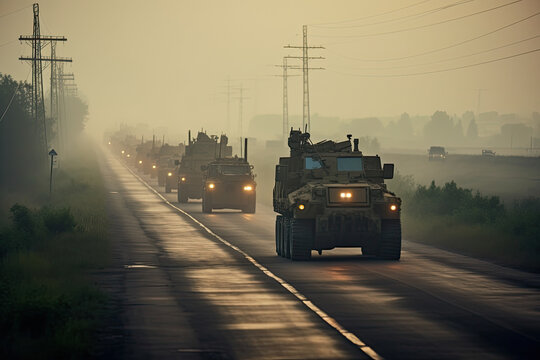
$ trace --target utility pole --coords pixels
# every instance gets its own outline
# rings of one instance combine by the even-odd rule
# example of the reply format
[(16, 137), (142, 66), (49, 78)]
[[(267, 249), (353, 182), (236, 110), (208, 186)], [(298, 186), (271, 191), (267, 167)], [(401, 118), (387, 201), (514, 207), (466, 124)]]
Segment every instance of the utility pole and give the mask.
[(297, 66), (291, 66), (287, 64), (287, 57), (283, 57), (283, 64), (274, 66), (281, 67), (283, 71), (283, 75), (275, 75), (283, 78), (283, 110), (282, 123), (283, 121), (282, 128), (282, 140), (284, 144), (288, 136), (289, 127), (288, 112), (288, 77), (293, 76), (299, 76), (297, 75), (288, 75), (288, 69), (302, 69)]
[(227, 79), (227, 119), (226, 128), (227, 132), (230, 132), (231, 128), (230, 119), (230, 100), (231, 90), (230, 85), (231, 81), (229, 76)]
[[(31, 45), (32, 49), (32, 57), (20, 57), (19, 60), (30, 61), (32, 66), (32, 114), (38, 134), (39, 141), (41, 142), (40, 146), (46, 155), (49, 147), (47, 136), (47, 132), (45, 110), (43, 86), (43, 62), (71, 62), (71, 59), (63, 58), (49, 58), (41, 56), (41, 49), (49, 43), (60, 41), (68, 40), (62, 36), (48, 36), (40, 34), (39, 9), (39, 4), (35, 3), (33, 6), (33, 34), (19, 37), (19, 41), (25, 41)], [(38, 131), (40, 126), (42, 126), (42, 131)]]
[(324, 57), (311, 57), (307, 54), (309, 49), (326, 49), (321, 46), (308, 46), (307, 33), (307, 25), (303, 25), (303, 46), (294, 46), (288, 45), (283, 48), (289, 48), (302, 49), (302, 57), (287, 56), (287, 58), (291, 58), (302, 59), (303, 81), (303, 120), (302, 131), (306, 131), (306, 125), (307, 127), (307, 131), (310, 132), (310, 113), (309, 90), (309, 70), (323, 70), (323, 68), (309, 68), (309, 59), (324, 59)]
[(244, 96), (244, 90), (248, 90), (242, 86), (242, 83), (240, 83), (240, 87), (236, 89), (239, 90), (239, 95), (236, 99), (240, 100), (239, 101), (239, 112), (238, 131), (241, 138), (243, 135), (243, 101), (247, 99), (249, 99)]

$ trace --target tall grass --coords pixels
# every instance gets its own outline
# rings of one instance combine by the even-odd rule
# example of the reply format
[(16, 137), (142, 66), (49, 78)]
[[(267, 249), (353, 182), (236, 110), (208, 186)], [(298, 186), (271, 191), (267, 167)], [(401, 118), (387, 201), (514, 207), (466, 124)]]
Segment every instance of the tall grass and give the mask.
[(529, 198), (516, 201), (512, 204), (503, 204), (497, 196), (484, 196), (478, 192), (459, 187), (454, 181), (438, 186), (433, 182), (428, 186), (416, 185), (411, 176), (405, 177), (397, 174), (396, 178), (389, 182), (389, 187), (403, 198), (403, 221), (404, 233), (407, 238), (499, 262), (508, 265), (521, 267), (534, 271), (540, 271), (540, 209), (540, 198)]
[(13, 204), (8, 212), (4, 211), (0, 231), (0, 353), (0, 358), (34, 358), (77, 359), (91, 356), (95, 333), (107, 298), (93, 284), (90, 272), (106, 266), (110, 258), (106, 232), (105, 194), (96, 158), (88, 142), (79, 142), (79, 150), (60, 163), (61, 168), (56, 172), (53, 196), (49, 202), (48, 194), (38, 189), (28, 189), (21, 198), (30, 205)]

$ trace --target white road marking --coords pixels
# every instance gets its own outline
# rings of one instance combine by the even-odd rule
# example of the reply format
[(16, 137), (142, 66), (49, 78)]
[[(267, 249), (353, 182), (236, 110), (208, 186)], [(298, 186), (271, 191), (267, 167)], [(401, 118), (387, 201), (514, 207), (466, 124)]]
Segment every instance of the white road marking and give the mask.
[(266, 275), (274, 280), (303, 303), (308, 308), (320, 317), (325, 322), (336, 330), (349, 341), (355, 345), (370, 358), (376, 360), (381, 360), (384, 358), (376, 352), (357, 337), (357, 336), (350, 332), (341, 325), (333, 318), (309, 300), (301, 293), (290, 284), (276, 275), (259, 263), (252, 257), (237, 246), (232, 244), (215, 233), (205, 225), (187, 212), (176, 206), (167, 199), (128, 167), (123, 164), (130, 173), (135, 177), (144, 185), (153, 192), (168, 205), (182, 214), (187, 217), (202, 228), (210, 235), (225, 245), (241, 254), (246, 259)]

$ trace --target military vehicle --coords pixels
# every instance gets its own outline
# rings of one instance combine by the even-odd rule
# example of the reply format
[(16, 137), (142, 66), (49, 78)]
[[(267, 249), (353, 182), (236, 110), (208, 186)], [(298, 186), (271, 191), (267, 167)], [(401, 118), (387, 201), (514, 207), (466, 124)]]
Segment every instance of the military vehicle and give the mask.
[(247, 139), (245, 139), (244, 153), (244, 157), (219, 157), (204, 167), (203, 180), (202, 211), (205, 213), (211, 213), (213, 209), (239, 209), (246, 213), (255, 213), (256, 205), (256, 182), (254, 181), (253, 166), (248, 163), (247, 158)]
[(447, 152), (446, 152), (444, 147), (440, 146), (431, 146), (429, 150), (428, 151), (428, 157), (430, 161), (437, 160), (445, 160), (447, 155)]
[[(163, 144), (160, 149), (155, 162), (157, 174), (158, 186), (164, 186), (166, 191), (167, 192), (171, 192), (172, 187), (176, 189), (177, 184), (176, 177), (177, 176), (173, 176), (175, 171), (175, 160), (180, 160), (184, 152), (184, 144), (180, 144), (177, 146), (172, 146), (167, 144)], [(167, 182), (167, 178), (171, 178), (172, 181)]]
[(187, 202), (189, 198), (198, 199), (202, 198), (203, 180), (203, 171), (201, 167), (207, 165), (221, 154), (222, 157), (232, 156), (232, 147), (228, 145), (228, 137), (222, 134), (218, 142), (218, 137), (214, 135), (208, 136), (205, 132), (199, 131), (196, 139), (191, 139), (191, 132), (188, 133), (189, 140), (188, 144), (185, 148), (185, 152), (177, 168), (178, 182), (177, 188), (178, 190), (178, 202), (183, 203)]
[(276, 216), (276, 251), (278, 255), (295, 260), (310, 260), (312, 249), (320, 252), (338, 247), (361, 247), (363, 255), (373, 255), (381, 259), (399, 260), (401, 251), (401, 230), (400, 217), (401, 199), (387, 189), (384, 180), (393, 178), (394, 164), (385, 164), (381, 167), (380, 156), (364, 156), (358, 148), (358, 139), (354, 139), (354, 149), (351, 145), (351, 135), (347, 135), (348, 140), (337, 142), (327, 140), (314, 144), (310, 140), (310, 133), (291, 130), (288, 142), (290, 149), (290, 157), (281, 157), (275, 171), (275, 184), (273, 192), (273, 203), (274, 211), (280, 214)]

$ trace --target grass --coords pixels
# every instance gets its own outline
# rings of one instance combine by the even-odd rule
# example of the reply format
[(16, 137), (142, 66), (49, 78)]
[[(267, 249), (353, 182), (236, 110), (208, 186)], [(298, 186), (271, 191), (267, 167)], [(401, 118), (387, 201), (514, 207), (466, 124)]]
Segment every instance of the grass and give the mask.
[[(55, 174), (55, 188), (52, 199), (48, 202), (48, 192), (28, 189), (21, 198), (29, 205), (13, 204), (8, 211), (3, 211), (0, 232), (0, 334), (0, 357), (14, 359), (36, 358), (75, 359), (91, 357), (96, 335), (107, 299), (94, 285), (90, 275), (92, 271), (107, 266), (110, 256), (106, 233), (105, 193), (98, 166), (96, 154), (92, 152), (90, 144), (85, 141), (79, 143), (79, 149), (61, 163), (61, 167)], [(18, 198), (11, 193), (10, 199)]]
[(529, 198), (516, 201), (512, 204), (504, 204), (496, 196), (483, 196), (478, 192), (460, 187), (453, 181), (438, 187), (433, 181), (430, 186), (416, 186), (411, 176), (398, 176), (389, 183), (389, 187), (403, 198), (402, 222), (406, 238), (465, 254), (540, 273), (540, 202), (540, 198)]

